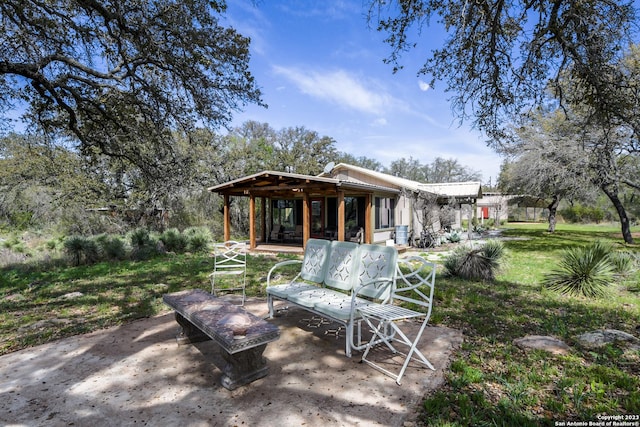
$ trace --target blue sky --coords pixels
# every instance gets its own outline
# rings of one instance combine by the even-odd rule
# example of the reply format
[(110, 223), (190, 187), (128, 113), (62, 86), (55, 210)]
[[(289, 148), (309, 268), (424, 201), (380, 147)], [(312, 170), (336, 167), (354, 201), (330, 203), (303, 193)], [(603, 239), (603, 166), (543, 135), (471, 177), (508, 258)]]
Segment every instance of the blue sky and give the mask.
[(485, 145), (486, 138), (467, 123), (460, 125), (453, 113), (442, 83), (433, 88), (425, 84), (431, 76), (417, 76), (418, 71), (431, 48), (439, 46), (443, 39), (442, 31), (431, 28), (422, 32), (417, 50), (405, 53), (401, 62), (405, 68), (393, 75), (392, 66), (383, 63), (391, 48), (383, 42), (384, 35), (368, 27), (363, 0), (285, 1), (269, 1), (233, 0), (228, 3), (227, 22), (243, 35), (251, 37), (251, 71), (263, 93), (263, 98), (269, 109), (253, 106), (247, 107), (244, 112), (236, 114), (233, 125), (239, 125), (248, 120), (268, 123), (274, 129), (301, 126), (333, 138), (339, 151), (375, 159), (388, 167), (393, 160), (412, 157), (427, 165), (437, 157), (454, 158), (461, 164), (482, 173), (484, 182), (495, 183), (502, 159)]

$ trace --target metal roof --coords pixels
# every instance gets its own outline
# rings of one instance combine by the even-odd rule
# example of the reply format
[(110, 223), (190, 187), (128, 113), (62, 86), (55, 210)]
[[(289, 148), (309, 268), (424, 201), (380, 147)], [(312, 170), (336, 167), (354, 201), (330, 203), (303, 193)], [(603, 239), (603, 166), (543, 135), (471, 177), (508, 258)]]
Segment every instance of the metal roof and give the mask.
[(456, 182), (454, 183), (442, 183), (420, 184), (419, 189), (428, 192), (437, 194), (441, 196), (461, 198), (469, 197), (470, 198), (482, 198), (481, 182)]
[(411, 191), (422, 191), (438, 195), (442, 197), (471, 198), (482, 198), (482, 187), (480, 182), (471, 181), (465, 182), (443, 183), (423, 183), (379, 172), (356, 166), (343, 163), (339, 163), (332, 168), (331, 172), (324, 172), (318, 176), (323, 177), (333, 175), (343, 170), (351, 170), (374, 178), (402, 188)]

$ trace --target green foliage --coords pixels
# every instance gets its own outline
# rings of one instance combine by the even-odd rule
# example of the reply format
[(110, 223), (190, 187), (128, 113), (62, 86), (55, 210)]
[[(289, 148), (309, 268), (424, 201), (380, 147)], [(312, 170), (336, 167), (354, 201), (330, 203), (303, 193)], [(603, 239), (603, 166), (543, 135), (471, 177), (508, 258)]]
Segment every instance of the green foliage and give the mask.
[(64, 240), (64, 249), (66, 254), (71, 258), (74, 265), (79, 266), (82, 262), (87, 263), (92, 263), (99, 259), (99, 254), (98, 247), (96, 242), (88, 238), (80, 236), (71, 236)]
[(205, 227), (190, 227), (181, 232), (175, 228), (169, 229), (162, 233), (159, 239), (164, 245), (165, 250), (177, 253), (184, 253), (185, 251), (196, 252), (204, 252), (207, 250), (212, 239), (210, 230)]
[(601, 242), (596, 242), (588, 246), (572, 248), (565, 251), (557, 269), (547, 274), (542, 281), (543, 285), (552, 290), (571, 295), (581, 295), (587, 297), (600, 297), (605, 295), (607, 287), (611, 284), (615, 277), (615, 268), (611, 260), (612, 246)]
[(609, 259), (616, 273), (617, 274), (623, 277), (626, 277), (637, 269), (639, 262), (638, 256), (633, 253), (629, 251), (614, 251), (609, 254)]
[(124, 260), (128, 255), (124, 240), (120, 236), (108, 235), (103, 235), (97, 236), (96, 241), (99, 247), (100, 253), (102, 258), (108, 260)]
[(182, 253), (186, 250), (188, 242), (187, 236), (183, 235), (177, 228), (172, 228), (163, 232), (159, 239), (164, 245), (165, 250), (171, 252)]
[(492, 281), (495, 277), (495, 273), (499, 266), (499, 262), (504, 254), (504, 245), (499, 240), (489, 240), (478, 248), (460, 247), (456, 248), (451, 255), (444, 260), (444, 266), (446, 271), (449, 275), (471, 280), (481, 280)]
[(567, 221), (571, 223), (599, 223), (605, 218), (605, 211), (599, 207), (589, 206), (585, 206), (578, 204), (559, 210), (558, 213)]
[(451, 231), (450, 233), (446, 233), (445, 236), (445, 237), (449, 242), (453, 243), (457, 243), (461, 241), (461, 233), (458, 231)]
[(31, 223), (33, 216), (33, 212), (27, 211), (28, 212), (22, 211), (17, 212), (11, 212), (9, 216), (9, 221), (12, 227), (18, 230), (25, 230)]
[(157, 243), (146, 228), (137, 228), (129, 233), (129, 240), (132, 247), (132, 251), (131, 255), (133, 259), (143, 260), (155, 256), (158, 252)]
[(208, 228), (204, 227), (191, 227), (184, 230), (184, 235), (187, 237), (188, 243), (187, 247), (190, 252), (204, 252), (208, 250), (209, 244), (212, 240), (211, 233)]

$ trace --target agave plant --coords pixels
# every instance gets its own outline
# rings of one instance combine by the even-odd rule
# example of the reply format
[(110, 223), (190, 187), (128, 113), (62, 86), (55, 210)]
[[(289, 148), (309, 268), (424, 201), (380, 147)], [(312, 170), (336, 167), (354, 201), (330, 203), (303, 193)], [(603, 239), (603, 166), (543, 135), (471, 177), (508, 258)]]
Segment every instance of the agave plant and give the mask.
[(546, 275), (543, 280), (543, 285), (552, 290), (571, 295), (582, 295), (586, 297), (597, 297), (605, 295), (608, 287), (615, 277), (615, 268), (611, 260), (612, 247), (602, 242), (596, 242), (589, 246), (569, 249), (565, 251), (559, 265), (559, 268)]

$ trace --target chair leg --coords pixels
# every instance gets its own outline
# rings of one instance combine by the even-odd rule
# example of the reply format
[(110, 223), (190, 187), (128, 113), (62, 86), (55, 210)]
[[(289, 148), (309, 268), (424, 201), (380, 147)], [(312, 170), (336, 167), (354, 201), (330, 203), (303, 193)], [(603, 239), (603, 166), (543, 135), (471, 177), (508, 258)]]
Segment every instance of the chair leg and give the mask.
[(434, 367), (417, 347), (420, 338), (426, 326), (426, 323), (423, 323), (416, 337), (413, 341), (409, 340), (407, 336), (398, 328), (397, 329), (398, 334), (401, 336), (405, 344), (410, 345), (410, 351), (406, 354), (404, 363), (397, 377), (396, 381), (400, 386), (400, 380), (407, 368), (409, 363), (413, 359), (414, 354), (419, 358), (418, 362), (422, 362), (424, 364), (432, 370), (436, 370)]
[(345, 336), (345, 355), (350, 358), (352, 354), (351, 351), (353, 336), (354, 330), (353, 323), (349, 322), (348, 321), (346, 325)]
[[(432, 370), (436, 370), (433, 366), (417, 347), (419, 341), (426, 326), (426, 322), (422, 323), (421, 327), (414, 340), (409, 339), (394, 321), (388, 322), (380, 319), (378, 325), (374, 326), (368, 318), (364, 319), (371, 327), (373, 331), (373, 335), (362, 356), (362, 361), (376, 369), (395, 379), (397, 384), (401, 386), (401, 380), (409, 364), (412, 359), (425, 365)], [(404, 361), (398, 375), (382, 367), (367, 359), (369, 352), (372, 347), (383, 341), (394, 354), (399, 354), (404, 357)], [(393, 341), (409, 346), (410, 350), (406, 354), (399, 351), (390, 343)], [(391, 327), (391, 332), (386, 329)], [(398, 337), (394, 337), (397, 333)]]

